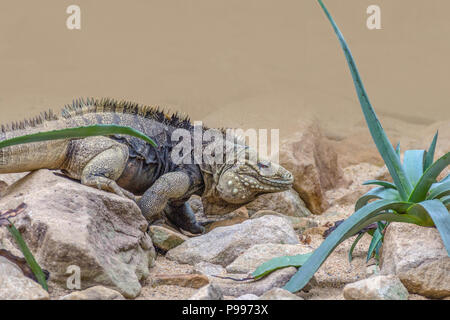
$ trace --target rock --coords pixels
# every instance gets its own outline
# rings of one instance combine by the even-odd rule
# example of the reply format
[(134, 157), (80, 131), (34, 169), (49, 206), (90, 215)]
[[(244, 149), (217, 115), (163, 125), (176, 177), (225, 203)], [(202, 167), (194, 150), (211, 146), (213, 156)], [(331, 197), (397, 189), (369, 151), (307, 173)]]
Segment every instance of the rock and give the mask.
[(380, 274), (380, 270), (379, 266), (375, 265), (370, 265), (372, 266), (367, 266), (366, 269), (366, 274), (368, 277), (376, 275), (378, 275)]
[(253, 294), (246, 294), (242, 295), (234, 299), (235, 300), (258, 300), (259, 298), (259, 297)]
[(284, 289), (280, 288), (273, 288), (265, 293), (261, 296), (260, 296), (258, 300), (304, 300), (304, 299)]
[(185, 263), (193, 265), (202, 261), (208, 262), (225, 266), (229, 264), (247, 249), (255, 244), (266, 243), (275, 243), (298, 244), (298, 238), (292, 227), (286, 219), (274, 216), (265, 216), (260, 218), (248, 220), (242, 223), (231, 226), (217, 228), (206, 234), (197, 237), (191, 238), (176, 248), (169, 250), (166, 256), (169, 260), (174, 260), (180, 263)]
[(0, 300), (49, 300), (49, 293), (43, 289), (38, 283), (27, 277), (23, 274), (19, 267), (3, 257), (0, 257)]
[(164, 285), (175, 285), (183, 287), (193, 288), (197, 289), (209, 284), (209, 280), (207, 276), (199, 274), (171, 274), (167, 275), (156, 275), (152, 278), (151, 283), (153, 287)]
[(343, 290), (343, 295), (346, 300), (407, 300), (409, 295), (407, 290), (396, 276), (390, 276), (378, 275), (380, 276), (375, 276), (346, 285)]
[(307, 229), (310, 228), (315, 227), (319, 224), (312, 218), (301, 217), (287, 216), (282, 214), (271, 210), (260, 210), (252, 215), (252, 219), (260, 218), (260, 217), (268, 215), (273, 215), (281, 217), (287, 219), (291, 224), (294, 229), (300, 232), (302, 232)]
[(248, 220), (248, 218), (237, 216), (238, 217), (234, 217), (227, 219), (223, 219), (216, 221), (213, 222), (207, 225), (206, 226), (205, 228), (206, 232), (209, 232), (214, 229), (220, 227), (232, 226), (233, 225), (239, 224), (247, 220)]
[(1, 195), (5, 192), (7, 188), (15, 182), (19, 180), (28, 174), (28, 172), (22, 172), (20, 173), (16, 173), (0, 174), (0, 195)]
[[(8, 188), (8, 192), (0, 201), (0, 210), (14, 208), (23, 201), (27, 206), (24, 212), (12, 220), (21, 233), (41, 267), (50, 272), (50, 280), (65, 287), (72, 273), (65, 274), (71, 265), (80, 270), (81, 289), (99, 285), (103, 285), (117, 290), (127, 298), (137, 297), (141, 289), (140, 281), (149, 275), (148, 267), (154, 262), (155, 252), (150, 237), (146, 232), (147, 222), (134, 202), (111, 193), (84, 186), (77, 182), (54, 174), (48, 170), (40, 170), (31, 173)], [(3, 227), (0, 231), (0, 238), (12, 239), (7, 230)]]
[(307, 208), (304, 202), (300, 197), (297, 192), (292, 189), (281, 192), (271, 193), (260, 195), (257, 199), (250, 203), (246, 205), (247, 209), (251, 212), (255, 213), (261, 210), (271, 210), (282, 214), (287, 216), (298, 217), (306, 217), (311, 215), (311, 212)]
[[(211, 281), (220, 288), (224, 296), (230, 296), (237, 297), (246, 294), (253, 294), (259, 296), (276, 287), (283, 287), (298, 270), (294, 267), (290, 267), (286, 268), (280, 269), (273, 272), (264, 278), (257, 280), (238, 282), (232, 280), (216, 278)], [(227, 275), (233, 278), (245, 278), (247, 274), (229, 274)]]
[(450, 296), (450, 260), (439, 233), (436, 228), (427, 228), (405, 223), (391, 223), (387, 228), (382, 249), (380, 265), (381, 273), (385, 275), (390, 274), (397, 275), (410, 293), (414, 293), (431, 298), (442, 298)]
[(188, 239), (188, 237), (180, 233), (176, 232), (164, 227), (160, 226), (152, 225), (154, 226), (150, 226), (149, 231), (154, 246), (164, 251), (167, 251), (179, 245)]
[(338, 156), (330, 142), (323, 135), (317, 123), (311, 122), (305, 126), (305, 130), (294, 135), (281, 143), (280, 152), (280, 164), (292, 173), (294, 177), (294, 183), (293, 188), (305, 202), (309, 210), (314, 214), (320, 214), (326, 210), (330, 205), (325, 196), (326, 191), (339, 186), (349, 184), (344, 179), (343, 172), (338, 163)]
[(220, 289), (216, 286), (212, 284), (211, 284), (204, 286), (197, 291), (194, 295), (189, 298), (189, 300), (223, 300), (223, 295)]
[(226, 272), (225, 268), (219, 265), (206, 262), (201, 262), (194, 265), (194, 267), (193, 272), (199, 274), (203, 274), (207, 276), (218, 275), (222, 274)]
[(314, 227), (306, 229), (303, 233), (303, 235), (317, 235), (324, 236), (325, 232), (329, 229), (329, 227), (323, 226), (319, 227)]
[(313, 251), (313, 249), (301, 244), (291, 245), (293, 244), (276, 244), (271, 243), (267, 244), (259, 244), (253, 245), (226, 267), (227, 272), (232, 273), (245, 273), (252, 272), (261, 264), (273, 258), (288, 255), (306, 254)]
[(103, 286), (95, 286), (85, 290), (73, 292), (60, 298), (60, 300), (125, 300), (125, 298), (118, 292), (114, 290), (107, 288)]

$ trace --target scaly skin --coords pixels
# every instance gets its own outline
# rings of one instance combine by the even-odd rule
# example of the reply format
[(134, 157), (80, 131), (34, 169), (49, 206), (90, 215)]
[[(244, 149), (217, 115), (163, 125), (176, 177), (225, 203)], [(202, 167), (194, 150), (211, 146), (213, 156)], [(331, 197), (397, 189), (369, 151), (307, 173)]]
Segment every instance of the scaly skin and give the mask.
[[(207, 164), (178, 164), (171, 157), (171, 151), (179, 141), (172, 141), (172, 133), (179, 128), (193, 132), (194, 128), (187, 118), (182, 118), (175, 114), (170, 116), (155, 108), (143, 106), (128, 102), (119, 102), (107, 99), (97, 100), (89, 99), (76, 101), (70, 106), (66, 106), (59, 117), (50, 112), (28, 121), (8, 127), (1, 127), (0, 140), (38, 132), (97, 124), (115, 124), (128, 126), (143, 132), (157, 143), (157, 149), (137, 138), (119, 135), (48, 141), (8, 147), (0, 150), (0, 173), (25, 172), (44, 168), (54, 170), (60, 170), (69, 177), (80, 180), (82, 184), (114, 193), (135, 200), (148, 221), (152, 222), (163, 215), (180, 228), (195, 233), (200, 233), (205, 230), (196, 222), (194, 214), (187, 201), (194, 194), (201, 196), (205, 214), (223, 214), (228, 213), (252, 201), (260, 194), (284, 191), (292, 185), (293, 179), (291, 174), (282, 167), (259, 158), (254, 151), (234, 139), (225, 141), (224, 150), (234, 149), (237, 154), (229, 159), (224, 157), (222, 162)], [(217, 150), (214, 140), (202, 145), (203, 149)]]

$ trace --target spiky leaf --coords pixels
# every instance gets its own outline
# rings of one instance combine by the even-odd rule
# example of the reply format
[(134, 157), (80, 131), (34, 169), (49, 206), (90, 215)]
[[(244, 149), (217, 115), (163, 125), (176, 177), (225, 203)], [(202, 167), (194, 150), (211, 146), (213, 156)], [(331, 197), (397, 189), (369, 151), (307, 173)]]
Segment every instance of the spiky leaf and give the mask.
[(428, 192), (433, 183), (435, 183), (437, 178), (442, 171), (450, 164), (450, 152), (448, 152), (431, 165), (424, 173), (416, 185), (409, 198), (408, 201), (413, 202), (419, 202), (425, 200)]
[(380, 154), (382, 157), (399, 192), (401, 199), (406, 200), (413, 187), (406, 174), (403, 168), (399, 158), (383, 129), (369, 100), (368, 96), (364, 87), (357, 68), (351, 53), (342, 34), (325, 6), (321, 0), (318, 1), (330, 22), (340, 42), (347, 60), (361, 106), (364, 115), (371, 134)]
[(42, 132), (21, 136), (1, 141), (0, 144), (0, 148), (20, 144), (52, 140), (75, 138), (82, 138), (92, 136), (104, 136), (118, 134), (130, 135), (141, 139), (156, 147), (156, 143), (150, 138), (141, 132), (130, 127), (115, 125), (96, 124), (98, 125), (94, 125), (72, 128)]

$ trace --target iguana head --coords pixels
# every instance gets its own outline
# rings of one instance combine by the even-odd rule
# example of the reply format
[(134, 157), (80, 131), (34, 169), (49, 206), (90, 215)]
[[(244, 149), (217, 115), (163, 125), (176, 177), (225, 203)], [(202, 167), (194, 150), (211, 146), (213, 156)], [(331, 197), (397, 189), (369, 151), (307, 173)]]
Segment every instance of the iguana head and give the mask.
[(281, 166), (275, 163), (259, 157), (255, 151), (248, 147), (244, 147), (236, 155), (236, 156), (222, 164), (210, 168), (212, 176), (209, 185), (206, 183), (205, 192), (202, 199), (205, 214), (215, 215), (228, 213), (254, 200), (260, 195), (267, 193), (280, 192), (289, 189), (293, 183), (293, 178), (292, 174)]

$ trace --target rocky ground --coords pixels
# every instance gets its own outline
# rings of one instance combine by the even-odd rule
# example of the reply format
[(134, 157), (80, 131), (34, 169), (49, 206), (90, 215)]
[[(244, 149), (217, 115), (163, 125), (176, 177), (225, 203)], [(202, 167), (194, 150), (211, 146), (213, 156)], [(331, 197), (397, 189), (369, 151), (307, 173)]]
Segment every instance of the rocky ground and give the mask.
[[(356, 146), (358, 140), (367, 140), (367, 134), (352, 138), (330, 137), (312, 122), (305, 125), (298, 133), (282, 143), (279, 162), (294, 174), (295, 182), (292, 189), (282, 193), (266, 195), (226, 216), (204, 217), (199, 199), (191, 198), (190, 202), (198, 218), (206, 227), (207, 232), (199, 236), (190, 235), (163, 223), (151, 226), (146, 232), (146, 222), (135, 203), (112, 194), (87, 187), (51, 171), (41, 170), (28, 174), (12, 174), (0, 176), (0, 210), (4, 211), (25, 203), (26, 211), (11, 219), (21, 232), (40, 265), (50, 273), (48, 294), (36, 282), (25, 276), (18, 266), (0, 255), (0, 299), (260, 299), (444, 299), (450, 296), (450, 260), (436, 229), (396, 223), (390, 225), (386, 233), (379, 266), (373, 259), (366, 263), (366, 254), (371, 236), (365, 235), (354, 251), (352, 263), (348, 262), (348, 251), (354, 239), (347, 239), (333, 252), (303, 291), (292, 294), (281, 288), (297, 270), (293, 267), (278, 270), (260, 280), (235, 281), (229, 278), (245, 278), (261, 263), (277, 256), (307, 253), (318, 247), (324, 239), (324, 233), (334, 222), (352, 215), (355, 201), (371, 188), (360, 184), (367, 179), (388, 179), (387, 169), (382, 166), (374, 147), (369, 142)], [(0, 228), (0, 249), (5, 249), (18, 257), (22, 256), (6, 228)], [(442, 124), (438, 155), (448, 150), (449, 132)], [(77, 285), (76, 274), (79, 270), (81, 290), (69, 289)], [(424, 138), (427, 143), (432, 130), (427, 128)]]

